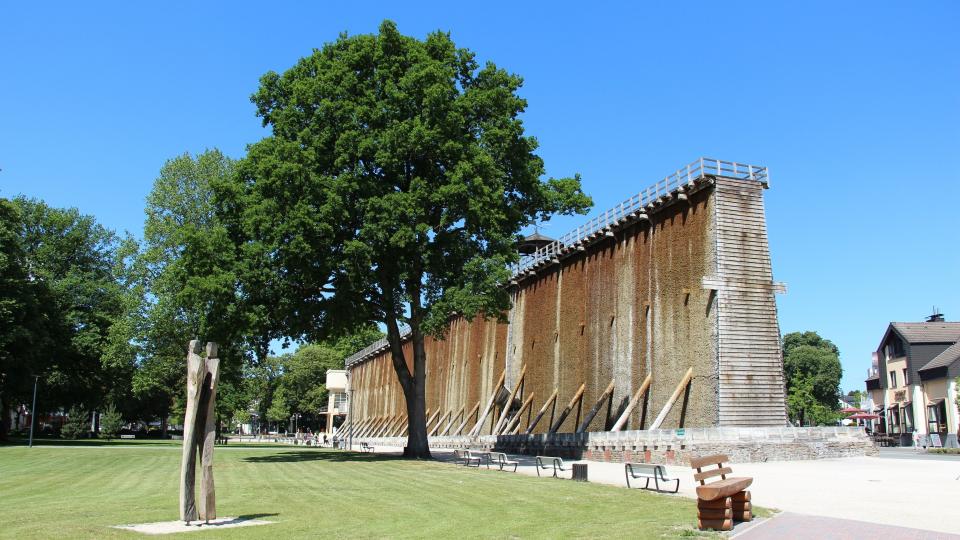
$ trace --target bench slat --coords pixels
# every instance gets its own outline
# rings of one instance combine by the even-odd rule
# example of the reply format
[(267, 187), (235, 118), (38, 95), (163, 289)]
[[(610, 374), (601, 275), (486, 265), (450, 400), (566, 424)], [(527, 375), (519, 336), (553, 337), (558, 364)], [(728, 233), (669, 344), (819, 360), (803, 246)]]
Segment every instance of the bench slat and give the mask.
[(729, 467), (723, 467), (718, 469), (714, 469), (694, 474), (694, 480), (700, 482), (711, 477), (732, 474), (733, 470)]
[(707, 465), (721, 465), (726, 462), (730, 461), (727, 456), (718, 454), (719, 455), (712, 455), (689, 459), (691, 468), (700, 468)]
[(745, 489), (752, 484), (753, 479), (748, 477), (742, 477), (740, 478), (729, 478), (708, 484), (696, 487), (697, 496), (701, 499), (711, 501), (723, 497), (728, 497)]

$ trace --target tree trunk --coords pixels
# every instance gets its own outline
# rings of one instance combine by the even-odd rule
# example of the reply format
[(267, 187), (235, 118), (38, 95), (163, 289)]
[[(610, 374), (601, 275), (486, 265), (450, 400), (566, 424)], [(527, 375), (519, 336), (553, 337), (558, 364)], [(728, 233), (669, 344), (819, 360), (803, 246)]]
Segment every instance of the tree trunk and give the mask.
[[(0, 394), (0, 440), (4, 441), (7, 440), (7, 436), (9, 431), (9, 413), (6, 401), (1, 391)], [(19, 408), (18, 410), (18, 420), (19, 418)]]
[(423, 338), (417, 324), (412, 324), (411, 335), (414, 353), (414, 374), (410, 373), (402, 347), (401, 337), (396, 319), (387, 320), (388, 339), (391, 349), (393, 364), (405, 398), (408, 422), (408, 437), (407, 444), (404, 450), (404, 457), (419, 459), (427, 459), (431, 457), (429, 449), (427, 434), (425, 403), (425, 352)]

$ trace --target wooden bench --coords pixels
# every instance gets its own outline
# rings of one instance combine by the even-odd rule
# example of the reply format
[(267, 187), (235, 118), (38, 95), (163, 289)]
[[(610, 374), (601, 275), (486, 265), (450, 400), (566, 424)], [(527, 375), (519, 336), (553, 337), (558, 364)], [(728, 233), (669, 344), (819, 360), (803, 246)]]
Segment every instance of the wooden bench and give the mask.
[(540, 474), (541, 469), (546, 470), (553, 469), (553, 477), (558, 477), (558, 472), (565, 472), (569, 469), (565, 468), (562, 458), (558, 457), (542, 456), (536, 456), (536, 466), (538, 477)]
[(665, 473), (665, 469), (662, 465), (643, 463), (633, 463), (627, 462), (625, 465), (625, 476), (628, 489), (630, 488), (630, 479), (645, 478), (645, 485), (643, 489), (649, 489), (649, 479), (655, 480), (655, 487), (656, 491), (660, 491), (659, 482), (662, 481), (666, 484), (672, 481), (676, 483), (675, 488), (671, 493), (677, 493), (679, 488), (679, 478), (673, 479), (666, 477)]
[[(708, 529), (727, 531), (732, 529), (733, 521), (752, 521), (752, 510), (750, 492), (745, 489), (752, 484), (753, 479), (748, 477), (726, 477), (733, 472), (731, 468), (722, 466), (724, 462), (729, 462), (727, 455), (711, 455), (698, 458), (691, 458), (690, 465), (697, 471), (694, 475), (694, 480), (700, 483), (696, 488), (698, 499), (698, 525), (701, 530)], [(704, 481), (720, 475), (720, 480), (708, 483)], [(716, 465), (716, 469), (702, 470), (709, 465)]]
[(508, 459), (506, 453), (490, 452), (487, 454), (488, 460), (488, 469), (491, 462), (498, 466), (499, 470), (503, 471), (506, 467), (513, 466), (513, 472), (516, 472), (518, 465), (518, 461)]
[(368, 452), (373, 453), (374, 451), (374, 446), (372, 446), (365, 442), (361, 442), (360, 447), (361, 452)]

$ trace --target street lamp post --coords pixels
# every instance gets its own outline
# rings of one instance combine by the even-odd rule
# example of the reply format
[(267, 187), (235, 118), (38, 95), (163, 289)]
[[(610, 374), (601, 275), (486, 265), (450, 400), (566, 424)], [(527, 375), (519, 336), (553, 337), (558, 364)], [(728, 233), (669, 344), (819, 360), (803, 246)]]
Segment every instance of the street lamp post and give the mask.
[(35, 418), (36, 399), (38, 382), (39, 375), (35, 375), (35, 381), (33, 395), (33, 399), (31, 413), (31, 419), (29, 439), (29, 443), (28, 447), (32, 447), (34, 430)]

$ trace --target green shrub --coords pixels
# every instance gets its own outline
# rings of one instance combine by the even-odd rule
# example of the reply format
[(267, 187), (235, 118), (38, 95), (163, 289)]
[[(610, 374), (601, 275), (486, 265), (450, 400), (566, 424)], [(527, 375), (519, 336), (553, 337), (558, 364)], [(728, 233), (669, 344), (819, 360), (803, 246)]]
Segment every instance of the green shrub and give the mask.
[(61, 430), (61, 437), (71, 439), (77, 439), (88, 432), (89, 427), (88, 425), (89, 413), (74, 406), (70, 408), (67, 414), (67, 418)]
[(120, 414), (111, 403), (105, 410), (101, 416), (100, 433), (100, 437), (109, 440), (116, 438), (121, 428), (123, 423), (121, 414)]

